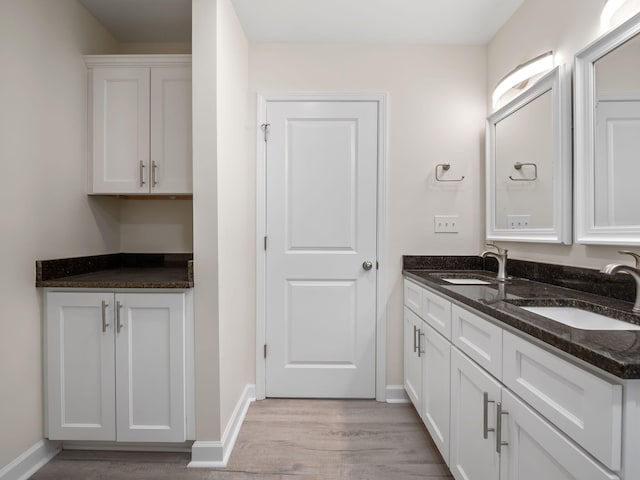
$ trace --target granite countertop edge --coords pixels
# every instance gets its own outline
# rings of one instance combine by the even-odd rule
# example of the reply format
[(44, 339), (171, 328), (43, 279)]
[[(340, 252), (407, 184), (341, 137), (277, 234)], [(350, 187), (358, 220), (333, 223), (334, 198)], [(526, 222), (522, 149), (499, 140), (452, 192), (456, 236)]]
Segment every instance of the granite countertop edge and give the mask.
[[(578, 343), (572, 339), (577, 330), (583, 335), (599, 336), (613, 343), (623, 335), (627, 335), (633, 342), (640, 338), (640, 333), (625, 331), (586, 331), (572, 328), (551, 320), (547, 320), (513, 306), (502, 300), (490, 305), (471, 298), (455, 291), (452, 285), (429, 275), (435, 273), (440, 275), (444, 272), (460, 273), (460, 270), (437, 269), (403, 269), (403, 276), (427, 287), (486, 316), (495, 324), (502, 327), (506, 325), (518, 331), (529, 335), (543, 342), (621, 379), (640, 379), (640, 350), (629, 357), (620, 352), (613, 352)], [(521, 286), (539, 293), (528, 298), (541, 298), (574, 299), (619, 310), (623, 312), (630, 311), (630, 303), (526, 279), (512, 278), (510, 282), (522, 282)], [(495, 276), (495, 272), (479, 270), (473, 273)], [(464, 273), (472, 273), (469, 269)]]
[(112, 254), (36, 261), (36, 288), (65, 288), (128, 289), (189, 289), (194, 287), (193, 262), (192, 254), (133, 254), (122, 253)]

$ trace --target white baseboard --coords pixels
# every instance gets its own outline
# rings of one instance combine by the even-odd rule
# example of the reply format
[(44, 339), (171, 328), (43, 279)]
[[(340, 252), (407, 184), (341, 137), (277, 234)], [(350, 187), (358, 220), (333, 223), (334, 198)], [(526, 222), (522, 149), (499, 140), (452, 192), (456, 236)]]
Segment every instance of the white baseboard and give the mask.
[(191, 461), (188, 465), (189, 468), (221, 468), (226, 466), (231, 453), (250, 404), (256, 399), (256, 390), (255, 385), (247, 385), (242, 394), (227, 425), (220, 441), (195, 441), (192, 447), (192, 457)]
[(11, 462), (0, 470), (0, 480), (26, 480), (59, 453), (61, 449), (60, 443), (42, 439), (32, 446)]
[(386, 403), (409, 403), (409, 399), (406, 393), (403, 385), (386, 385)]

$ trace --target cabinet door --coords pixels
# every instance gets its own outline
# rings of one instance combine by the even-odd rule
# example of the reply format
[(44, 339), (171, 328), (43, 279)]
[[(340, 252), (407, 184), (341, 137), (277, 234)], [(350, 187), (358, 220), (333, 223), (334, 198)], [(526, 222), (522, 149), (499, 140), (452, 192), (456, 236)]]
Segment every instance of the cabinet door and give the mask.
[(445, 462), (449, 465), (450, 417), (450, 376), (451, 370), (450, 343), (435, 330), (423, 322), (424, 335), (423, 340), (425, 353), (422, 358), (422, 376), (423, 398), (422, 418)]
[(118, 441), (184, 442), (186, 438), (185, 403), (185, 294), (116, 294), (116, 339), (117, 417)]
[(92, 149), (91, 172), (91, 193), (98, 194), (136, 194), (149, 192), (149, 112), (150, 92), (149, 67), (95, 67), (92, 72), (92, 94), (90, 114), (92, 121), (91, 135)]
[(114, 354), (113, 320), (113, 294), (103, 293), (81, 293), (51, 292), (46, 294), (46, 356), (47, 416), (48, 438), (54, 440), (90, 440), (111, 441), (116, 440)]
[[(500, 462), (496, 447), (496, 402), (500, 402), (501, 386), (491, 376), (479, 367), (456, 348), (451, 347), (451, 421), (450, 470), (456, 480), (499, 480)], [(485, 393), (487, 399), (490, 403), (485, 402)]]
[(614, 480), (619, 478), (605, 469), (593, 460), (578, 447), (545, 420), (504, 388), (502, 395), (502, 405), (507, 414), (503, 416), (502, 439), (507, 444), (502, 447), (501, 460), (501, 475), (503, 480), (538, 480), (542, 479), (553, 480)]
[(151, 174), (150, 181), (151, 193), (172, 194), (192, 194), (192, 96), (191, 67), (180, 67), (166, 68), (151, 68)]
[(404, 383), (405, 391), (420, 414), (421, 413), (422, 393), (422, 362), (418, 353), (419, 329), (423, 321), (412, 311), (408, 308), (404, 306)]

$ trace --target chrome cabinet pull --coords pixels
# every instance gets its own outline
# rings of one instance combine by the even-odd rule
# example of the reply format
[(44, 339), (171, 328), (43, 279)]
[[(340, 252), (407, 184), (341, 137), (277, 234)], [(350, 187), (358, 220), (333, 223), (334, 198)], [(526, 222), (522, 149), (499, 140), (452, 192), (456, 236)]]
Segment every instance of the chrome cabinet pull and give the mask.
[(108, 303), (106, 301), (102, 300), (101, 304), (102, 320), (102, 332), (106, 334), (106, 330), (109, 325), (106, 320), (106, 308), (108, 307)]
[(139, 175), (140, 183), (140, 187), (143, 187), (146, 183), (144, 179), (144, 168), (146, 167), (143, 161), (141, 160), (140, 159), (139, 170)]
[(152, 187), (156, 187), (158, 185), (157, 176), (157, 169), (159, 168), (157, 163), (154, 161), (152, 161)]
[(488, 428), (488, 409), (489, 403), (496, 403), (492, 400), (489, 400), (488, 393), (484, 391), (483, 400), (483, 438), (488, 439), (488, 432), (494, 432), (496, 428)]
[(121, 322), (121, 311), (122, 305), (119, 300), (116, 303), (116, 328), (117, 334), (120, 334), (121, 330), (122, 330), (123, 326)]
[(422, 349), (422, 338), (425, 337), (425, 333), (422, 332), (421, 329), (418, 329), (418, 357), (422, 357), (422, 356), (425, 352), (426, 351)]
[(501, 454), (501, 450), (502, 446), (507, 446), (508, 442), (502, 441), (502, 415), (508, 415), (508, 412), (502, 409), (502, 405), (499, 401), (497, 404), (497, 414), (496, 437), (496, 450), (498, 454)]
[(413, 348), (414, 354), (417, 350), (417, 341), (416, 339), (417, 329), (416, 325), (413, 325), (413, 331), (414, 329), (413, 336)]

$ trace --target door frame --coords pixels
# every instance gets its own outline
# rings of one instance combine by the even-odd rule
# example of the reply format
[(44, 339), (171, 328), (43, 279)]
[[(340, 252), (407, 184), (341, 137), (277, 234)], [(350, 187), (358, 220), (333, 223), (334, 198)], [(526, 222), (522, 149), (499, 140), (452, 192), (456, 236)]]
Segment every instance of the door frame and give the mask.
[(256, 322), (256, 398), (260, 400), (266, 397), (266, 360), (264, 356), (264, 347), (266, 340), (266, 251), (263, 246), (266, 233), (266, 149), (262, 127), (268, 102), (291, 101), (376, 102), (378, 106), (377, 212), (377, 259), (378, 265), (376, 281), (376, 400), (386, 402), (386, 331), (387, 327), (384, 297), (385, 247), (385, 235), (386, 231), (385, 214), (386, 136), (386, 93), (377, 92), (344, 93), (322, 92), (283, 92), (281, 93), (258, 93), (257, 98), (256, 149)]

